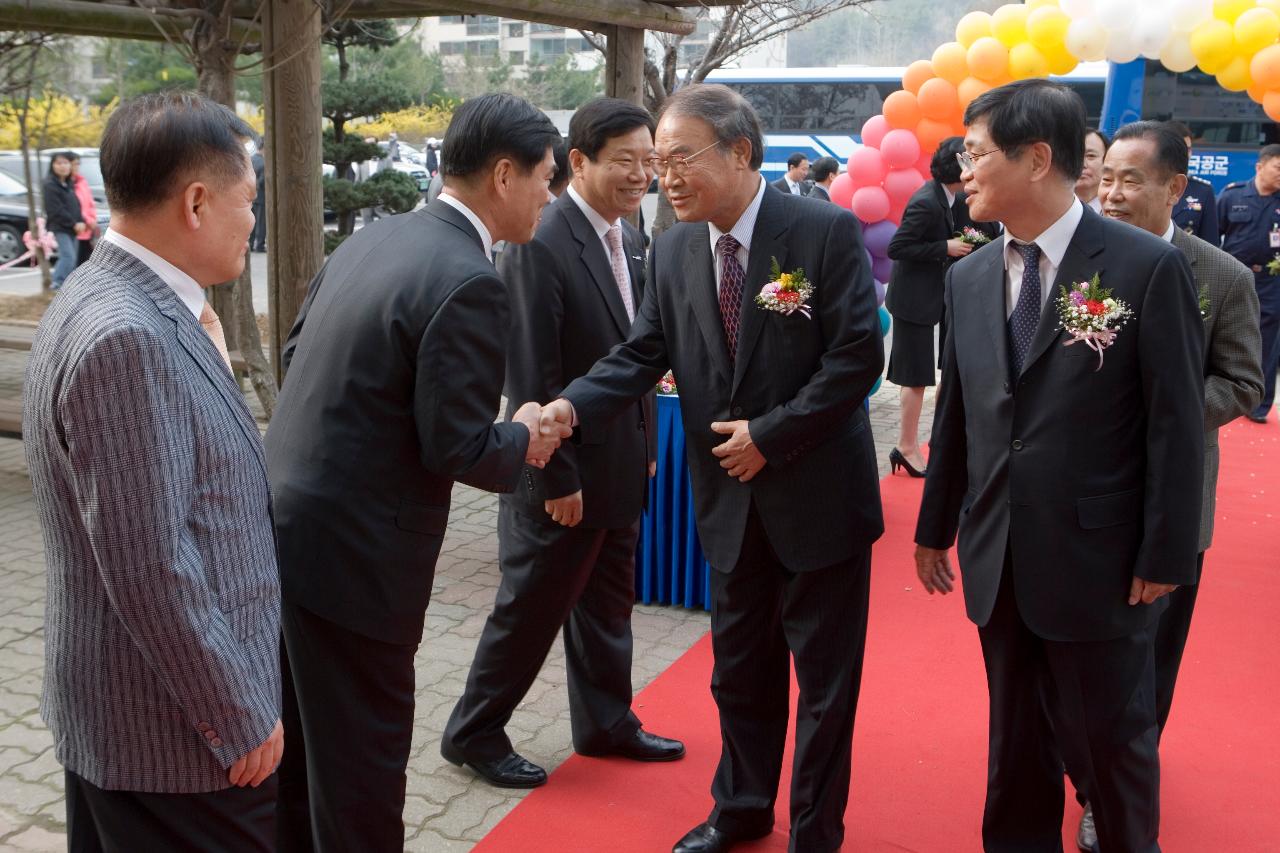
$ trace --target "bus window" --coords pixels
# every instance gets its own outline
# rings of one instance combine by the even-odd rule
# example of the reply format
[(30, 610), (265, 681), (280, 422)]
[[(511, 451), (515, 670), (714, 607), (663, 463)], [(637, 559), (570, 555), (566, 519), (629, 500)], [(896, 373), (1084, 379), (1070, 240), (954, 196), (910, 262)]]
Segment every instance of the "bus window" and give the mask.
[(1148, 62), (1145, 73), (1142, 115), (1144, 119), (1161, 120), (1177, 119), (1188, 124), (1192, 130), (1195, 142), (1218, 148), (1238, 147), (1252, 149), (1277, 140), (1278, 127), (1266, 117), (1261, 107), (1243, 92), (1235, 93), (1223, 90), (1214, 77), (1198, 70), (1176, 73), (1166, 70), (1157, 63)]

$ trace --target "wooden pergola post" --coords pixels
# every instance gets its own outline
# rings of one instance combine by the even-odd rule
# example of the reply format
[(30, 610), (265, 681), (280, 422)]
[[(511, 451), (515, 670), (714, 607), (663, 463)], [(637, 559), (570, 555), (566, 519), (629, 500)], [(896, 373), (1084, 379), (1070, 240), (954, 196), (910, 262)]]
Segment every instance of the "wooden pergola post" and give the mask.
[(607, 32), (605, 82), (605, 94), (643, 106), (644, 42), (645, 30), (623, 26), (609, 26)]
[(278, 383), (284, 381), (280, 352), (306, 294), (308, 285), (323, 263), (323, 223), (320, 66), (322, 23), (320, 5), (312, 0), (268, 0), (263, 11), (264, 54), (267, 67), (264, 83), (265, 109), (265, 151), (267, 206), (268, 277), (271, 359)]

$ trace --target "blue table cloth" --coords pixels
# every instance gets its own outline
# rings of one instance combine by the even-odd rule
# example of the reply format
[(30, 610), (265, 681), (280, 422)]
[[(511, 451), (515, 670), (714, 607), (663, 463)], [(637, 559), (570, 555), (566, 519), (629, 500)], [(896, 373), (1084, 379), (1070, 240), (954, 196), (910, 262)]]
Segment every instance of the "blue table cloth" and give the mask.
[(686, 459), (686, 445), (678, 397), (660, 395), (657, 399), (657, 436), (658, 460), (656, 476), (649, 481), (648, 507), (643, 515), (636, 559), (636, 600), (645, 603), (661, 603), (709, 609), (709, 565), (704, 556), (696, 531), (689, 470)]

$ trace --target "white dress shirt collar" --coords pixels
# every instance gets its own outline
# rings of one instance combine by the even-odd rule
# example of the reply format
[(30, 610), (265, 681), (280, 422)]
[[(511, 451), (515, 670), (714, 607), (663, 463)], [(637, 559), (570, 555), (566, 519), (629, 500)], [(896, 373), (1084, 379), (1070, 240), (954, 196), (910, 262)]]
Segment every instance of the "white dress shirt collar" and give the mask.
[[(1063, 215), (1042, 233), (1026, 242), (1034, 242), (1054, 269), (1060, 267), (1066, 252), (1083, 215), (1083, 206), (1079, 200), (1073, 198), (1071, 205)], [(1021, 257), (1014, 245), (1017, 241), (1006, 228), (1004, 237), (1005, 241), (1004, 252), (1005, 264), (1008, 268), (1011, 256)]]
[(794, 181), (787, 176), (783, 175), (792, 194), (799, 194), (799, 186), (798, 182)]
[[(737, 255), (740, 265), (746, 271), (750, 244), (767, 184), (761, 177), (760, 184), (754, 197), (735, 224), (728, 233), (736, 239), (739, 244)], [(715, 224), (708, 222), (710, 243), (718, 293), (721, 275), (720, 260), (716, 248), (719, 238), (725, 234)]]
[(946, 203), (948, 208), (954, 207), (955, 201), (955, 193), (948, 189), (945, 184), (939, 184), (943, 191)]
[(1170, 223), (1162, 236), (1165, 241), (1172, 243), (1175, 227), (1174, 223), (1170, 219)]
[(481, 239), (486, 258), (492, 258), (493, 246), (493, 240), (489, 231), (481, 219), (464, 203), (456, 197), (451, 195), (446, 191), (442, 191), (437, 198), (453, 207), (462, 213), (477, 231)]
[(1088, 202), (1089, 207), (1096, 213), (1102, 214), (1102, 204), (1099, 196), (1096, 196)]
[(206, 301), (205, 291), (194, 279), (171, 263), (135, 241), (109, 228), (101, 238), (112, 243), (135, 257), (153, 272), (173, 290), (183, 304), (199, 319)]
[(611, 223), (606, 220), (584, 199), (571, 182), (568, 187), (567, 191), (571, 198), (586, 217), (599, 237), (603, 240), (611, 227), (619, 224), (619, 220), (615, 220)]

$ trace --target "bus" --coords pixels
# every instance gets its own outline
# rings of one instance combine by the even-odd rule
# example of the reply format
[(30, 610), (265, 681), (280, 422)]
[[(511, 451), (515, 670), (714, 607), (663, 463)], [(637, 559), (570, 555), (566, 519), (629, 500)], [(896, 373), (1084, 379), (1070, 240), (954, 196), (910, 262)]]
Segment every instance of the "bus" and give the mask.
[[(1070, 86), (1082, 96), (1090, 124), (1110, 133), (1123, 124), (1142, 118), (1161, 120), (1176, 118), (1191, 126), (1194, 142), (1190, 171), (1212, 183), (1218, 192), (1229, 182), (1251, 177), (1259, 145), (1280, 141), (1280, 130), (1245, 93), (1227, 93), (1212, 76), (1196, 70), (1174, 74), (1157, 63), (1140, 60), (1118, 66), (1104, 62), (1082, 63), (1067, 75), (1053, 78)], [(787, 155), (800, 151), (812, 160), (829, 154), (843, 163), (860, 144), (859, 133), (864, 121), (881, 112), (884, 99), (900, 87), (904, 67), (851, 67), (768, 69), (717, 69), (705, 79), (736, 89), (753, 105), (760, 117), (765, 134), (766, 152), (762, 172), (770, 182), (784, 174)]]

